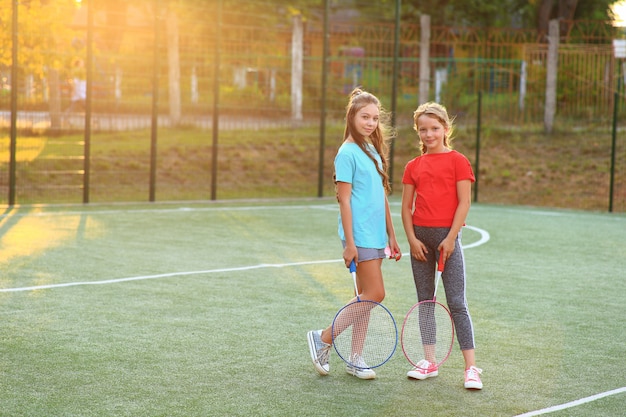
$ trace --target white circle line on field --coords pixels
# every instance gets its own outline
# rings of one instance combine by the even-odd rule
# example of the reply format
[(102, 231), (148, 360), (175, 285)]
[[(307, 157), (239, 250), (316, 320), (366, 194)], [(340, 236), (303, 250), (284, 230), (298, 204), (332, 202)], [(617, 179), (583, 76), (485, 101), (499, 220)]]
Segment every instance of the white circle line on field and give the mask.
[(481, 237), (478, 241), (465, 245), (462, 245), (463, 249), (467, 249), (475, 247), (480, 246), (486, 243), (490, 240), (490, 235), (486, 230), (478, 228), (473, 226), (467, 225), (465, 225), (465, 228), (472, 230), (479, 233)]
[[(260, 264), (248, 266), (195, 271), (187, 271), (148, 275), (113, 279), (97, 281), (83, 281), (23, 287), (13, 288), (0, 288), (0, 293), (19, 292), (49, 289), (78, 286), (111, 284), (134, 281), (175, 277), (176, 276), (184, 276), (208, 274), (223, 272), (232, 272), (266, 268), (280, 268), (294, 266), (329, 263), (344, 261), (341, 259), (335, 259), (333, 260), (320, 260), (308, 261), (280, 264)], [(480, 246), (489, 240), (489, 232), (472, 226), (464, 226), (480, 233), (481, 237), (478, 241), (463, 246), (464, 249)], [(404, 257), (411, 254), (405, 253)]]
[(578, 406), (587, 403), (598, 400), (605, 397), (615, 395), (626, 392), (626, 387), (623, 387), (616, 389), (597, 394), (577, 400), (562, 404), (534, 411), (529, 412), (515, 416), (516, 417), (529, 417), (542, 415)]

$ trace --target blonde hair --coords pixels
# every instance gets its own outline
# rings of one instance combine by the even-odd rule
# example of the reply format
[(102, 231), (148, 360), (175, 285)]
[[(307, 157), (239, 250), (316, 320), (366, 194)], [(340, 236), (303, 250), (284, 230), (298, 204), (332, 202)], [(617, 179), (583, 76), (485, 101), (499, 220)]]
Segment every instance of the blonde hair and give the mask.
[[(441, 104), (434, 102), (428, 102), (419, 106), (415, 111), (413, 117), (414, 123), (413, 128), (419, 135), (418, 126), (418, 119), (423, 115), (429, 116), (439, 121), (447, 130), (447, 132), (444, 136), (444, 146), (447, 148), (452, 149), (451, 141), (454, 130), (454, 118), (450, 118), (446, 108)], [(426, 145), (420, 140), (419, 144), (422, 154), (426, 153)]]
[[(351, 92), (349, 101), (346, 107), (346, 124), (344, 132), (344, 140), (351, 136), (354, 141), (374, 163), (383, 183), (384, 188), (387, 193), (391, 193), (391, 184), (387, 173), (388, 165), (389, 142), (391, 137), (391, 132), (387, 125), (389, 114), (382, 109), (380, 102), (376, 96), (359, 88), (356, 88)], [(382, 162), (382, 167), (380, 167), (373, 155), (368, 151), (366, 146), (367, 142), (366, 138), (359, 134), (355, 126), (354, 119), (359, 110), (371, 104), (376, 105), (379, 111), (379, 121), (376, 128), (369, 137), (372, 144), (381, 158)]]

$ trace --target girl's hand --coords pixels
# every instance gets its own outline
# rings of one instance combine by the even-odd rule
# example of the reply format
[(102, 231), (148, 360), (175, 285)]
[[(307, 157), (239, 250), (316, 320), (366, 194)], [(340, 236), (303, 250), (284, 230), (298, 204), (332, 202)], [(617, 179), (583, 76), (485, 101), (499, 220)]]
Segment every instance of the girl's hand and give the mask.
[(447, 261), (450, 256), (451, 256), (455, 249), (455, 241), (452, 239), (445, 238), (439, 245), (437, 249), (442, 254), (443, 260), (445, 263)]
[(416, 239), (415, 241), (410, 244), (410, 250), (411, 254), (416, 260), (424, 262), (426, 261), (426, 255), (428, 251), (425, 245), (420, 241)]
[(351, 262), (354, 260), (355, 264), (358, 264), (358, 252), (356, 246), (346, 246), (344, 249), (343, 253), (343, 257), (346, 267), (350, 268), (349, 267)]
[(389, 255), (389, 259), (394, 259), (398, 262), (400, 260), (402, 256), (402, 252), (396, 240), (394, 239), (390, 239), (389, 242), (389, 251), (390, 251)]

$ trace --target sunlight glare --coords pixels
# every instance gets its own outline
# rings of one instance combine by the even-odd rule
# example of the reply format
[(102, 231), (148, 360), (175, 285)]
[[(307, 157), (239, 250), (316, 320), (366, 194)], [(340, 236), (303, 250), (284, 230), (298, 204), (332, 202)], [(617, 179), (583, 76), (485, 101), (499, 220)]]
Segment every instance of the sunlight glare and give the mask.
[(609, 7), (614, 18), (613, 25), (617, 27), (626, 27), (626, 0), (621, 0), (613, 4)]
[(104, 233), (103, 226), (97, 221), (90, 217), (84, 218), (78, 215), (56, 216), (37, 216), (42, 213), (42, 209), (36, 207), (30, 215), (13, 217), (17, 210), (11, 210), (4, 218), (0, 218), (0, 224), (6, 231), (0, 238), (0, 264), (4, 269), (9, 262), (14, 262), (18, 259), (31, 259), (66, 244), (70, 244), (77, 239), (77, 231), (83, 230), (82, 239), (95, 239)]

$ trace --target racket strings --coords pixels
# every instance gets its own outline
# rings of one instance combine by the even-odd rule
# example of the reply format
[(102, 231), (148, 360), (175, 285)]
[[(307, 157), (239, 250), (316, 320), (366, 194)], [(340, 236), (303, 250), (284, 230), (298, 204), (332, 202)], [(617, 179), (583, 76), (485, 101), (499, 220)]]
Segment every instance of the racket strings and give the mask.
[(436, 365), (443, 363), (450, 354), (454, 339), (454, 325), (449, 311), (441, 303), (430, 300), (419, 303), (412, 308), (405, 318), (402, 330), (401, 339), (402, 348), (407, 359), (415, 366), (424, 359)]
[(349, 326), (354, 326), (357, 332), (360, 332), (362, 337), (365, 337), (371, 313), (371, 310), (376, 307), (376, 302), (358, 301), (350, 304), (341, 309), (334, 320), (333, 329), (333, 337), (337, 336), (346, 330)]
[(436, 303), (427, 302), (419, 305), (418, 318), (421, 339), (423, 345), (436, 345), (437, 341), (437, 321), (435, 317), (435, 309)]
[(340, 357), (349, 364), (357, 368), (373, 368), (381, 365), (387, 361), (393, 354), (397, 345), (397, 327), (391, 313), (381, 304), (371, 301), (356, 301), (342, 308), (333, 321), (333, 342), (335, 349)]

